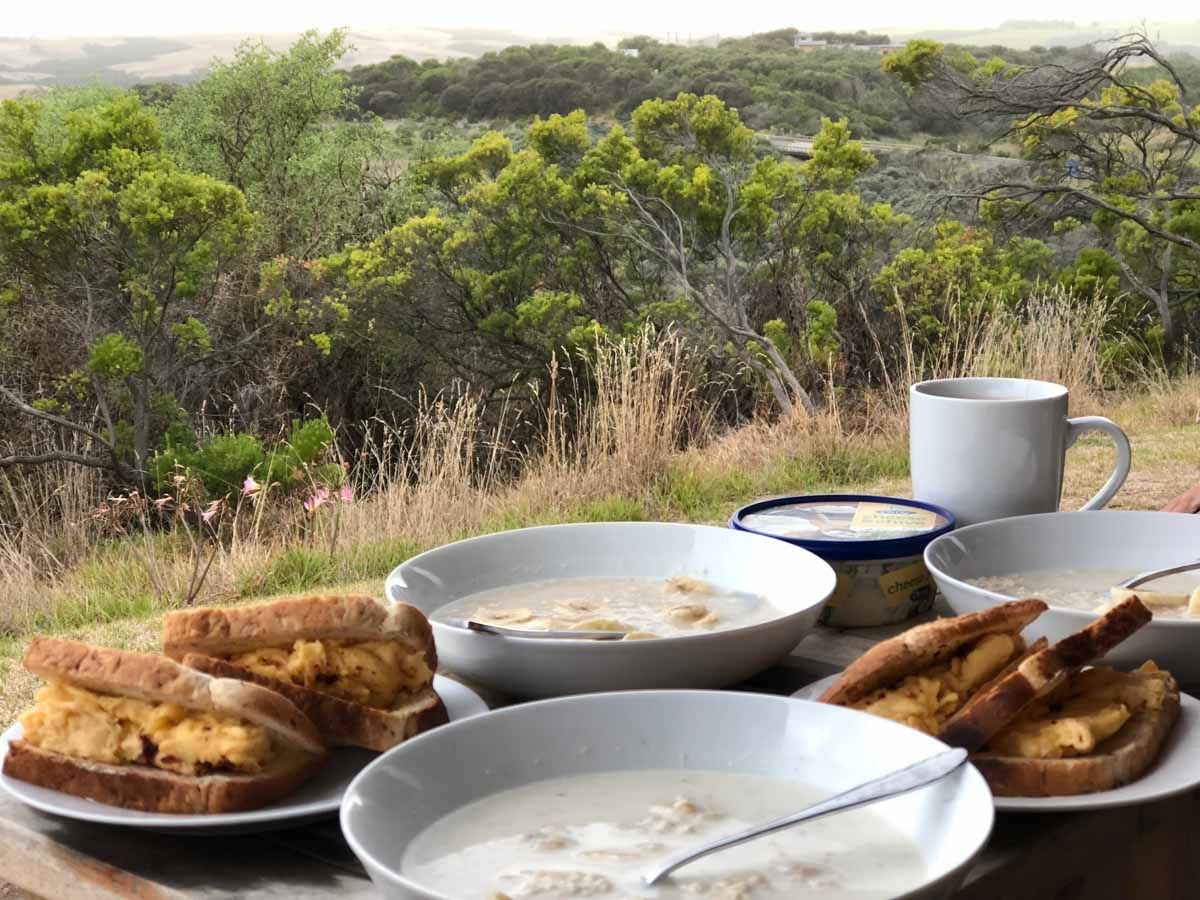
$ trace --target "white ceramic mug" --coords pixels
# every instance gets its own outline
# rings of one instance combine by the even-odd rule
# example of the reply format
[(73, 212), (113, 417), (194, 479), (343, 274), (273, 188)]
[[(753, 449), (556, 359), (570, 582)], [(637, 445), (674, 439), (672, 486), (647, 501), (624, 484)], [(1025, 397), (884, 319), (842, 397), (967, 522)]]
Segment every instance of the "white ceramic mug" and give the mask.
[(1093, 416), (1068, 419), (1068, 390), (1051, 382), (1004, 378), (959, 378), (920, 382), (910, 388), (910, 456), (914, 498), (950, 509), (960, 526), (1003, 517), (1057, 511), (1060, 502), (1066, 451), (1084, 431), (1107, 431), (1117, 446), (1117, 465), (1105, 485), (1082, 509), (1099, 509), (1108, 503), (1124, 483), (1130, 469), (1131, 451), (1127, 435), (1109, 419)]

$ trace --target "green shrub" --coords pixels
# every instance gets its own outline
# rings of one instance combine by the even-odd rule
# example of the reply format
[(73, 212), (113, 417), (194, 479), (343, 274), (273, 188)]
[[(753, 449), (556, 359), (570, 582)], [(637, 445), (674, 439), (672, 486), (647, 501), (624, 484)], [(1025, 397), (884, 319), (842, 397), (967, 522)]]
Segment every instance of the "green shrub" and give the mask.
[(326, 551), (293, 546), (286, 550), (271, 562), (266, 572), (243, 579), (238, 588), (241, 596), (266, 595), (304, 591), (335, 581), (337, 576), (337, 567), (335, 557)]

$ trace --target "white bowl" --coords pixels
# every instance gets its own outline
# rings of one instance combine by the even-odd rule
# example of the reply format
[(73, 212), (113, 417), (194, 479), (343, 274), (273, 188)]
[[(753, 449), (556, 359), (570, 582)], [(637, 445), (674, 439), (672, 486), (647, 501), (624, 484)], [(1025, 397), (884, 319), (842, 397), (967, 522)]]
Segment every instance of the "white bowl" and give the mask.
[[(1131, 574), (1194, 560), (1200, 553), (1200, 516), (1144, 511), (1111, 510), (1051, 513), (1000, 519), (963, 528), (933, 540), (925, 551), (926, 564), (955, 614), (974, 612), (1013, 598), (966, 583), (971, 578), (1025, 573), (1049, 569), (1127, 569)], [(1172, 672), (1183, 685), (1200, 685), (1200, 620), (1155, 618), (1105, 657), (1106, 663), (1131, 669), (1150, 659)], [(1025, 629), (1025, 634), (1054, 641), (1078, 630), (1097, 617), (1092, 611), (1053, 606)]]
[(481, 634), (433, 622), (439, 658), (448, 670), (514, 696), (536, 698), (598, 691), (661, 688), (720, 688), (739, 682), (769, 667), (790, 652), (814, 625), (837, 580), (828, 564), (809, 552), (774, 539), (722, 528), (695, 525), (629, 522), (546, 526), (498, 533), (454, 543), (420, 554), (397, 567), (386, 581), (389, 598), (410, 603), (430, 614), (451, 601), (487, 589), (548, 579), (603, 576), (696, 577), (726, 588), (758, 594), (780, 614), (764, 623), (700, 634), (635, 641), (551, 640)]
[[(666, 768), (709, 769), (783, 777), (818, 787), (831, 795), (946, 749), (938, 740), (885, 719), (840, 707), (768, 695), (737, 692), (668, 691), (611, 693), (565, 698), (511, 707), (437, 729), (393, 749), (365, 769), (349, 787), (341, 811), (342, 833), (385, 898), (445, 898), (406, 879), (399, 871), (405, 848), (420, 832), (449, 812), (496, 792), (547, 779), (609, 771)], [(872, 810), (917, 844), (924, 858), (927, 883), (909, 896), (945, 897), (960, 884), (970, 863), (989, 836), (994, 817), (991, 793), (975, 767), (967, 765), (931, 786), (872, 806)]]

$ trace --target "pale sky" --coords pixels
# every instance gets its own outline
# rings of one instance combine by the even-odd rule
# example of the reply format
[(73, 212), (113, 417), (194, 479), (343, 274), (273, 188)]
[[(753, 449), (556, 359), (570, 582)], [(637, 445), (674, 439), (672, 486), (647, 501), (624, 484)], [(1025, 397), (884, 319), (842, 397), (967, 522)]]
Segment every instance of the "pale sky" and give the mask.
[(961, 0), (928, 0), (916, 3), (899, 3), (894, 0), (857, 0), (852, 5), (804, 3), (793, 0), (739, 0), (735, 3), (705, 3), (701, 0), (604, 0), (586, 3), (569, 0), (455, 0), (449, 3), (397, 2), (362, 0), (125, 0), (58, 0), (0, 0), (0, 35), (11, 37), (79, 37), (109, 35), (173, 35), (233, 32), (291, 32), (305, 29), (344, 26), (363, 29), (461, 27), (499, 28), (535, 36), (616, 32), (701, 34), (742, 34), (790, 26), (812, 30), (874, 28), (910, 29), (994, 26), (1011, 19), (1064, 19), (1086, 24), (1096, 21), (1134, 24), (1136, 17), (1157, 21), (1196, 21), (1200, 16), (1196, 0), (1154, 0), (1133, 6), (1126, 0), (1006, 0), (1002, 3), (966, 3)]

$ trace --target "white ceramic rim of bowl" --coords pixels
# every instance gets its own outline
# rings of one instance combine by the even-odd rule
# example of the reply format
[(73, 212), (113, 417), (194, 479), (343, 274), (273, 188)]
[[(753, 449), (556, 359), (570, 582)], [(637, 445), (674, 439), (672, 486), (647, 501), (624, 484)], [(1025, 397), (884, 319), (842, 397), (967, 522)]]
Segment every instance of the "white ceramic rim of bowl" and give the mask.
[[(953, 576), (937, 566), (930, 555), (942, 541), (951, 542), (965, 534), (997, 527), (1002, 523), (1016, 527), (1022, 522), (1041, 519), (1103, 515), (1113, 516), (1128, 515), (1180, 516), (1194, 521), (1194, 515), (1146, 510), (1077, 510), (1033, 514), (992, 520), (963, 527), (934, 539), (925, 549), (924, 558), (926, 566), (935, 578), (941, 577), (962, 589), (982, 594), (996, 602), (992, 605), (1008, 602), (1018, 598), (988, 590)], [(1200, 627), (1200, 617), (1190, 619), (1180, 618), (1155, 617), (1144, 627), (1185, 629)], [(1098, 618), (1100, 613), (1059, 605), (1046, 601), (1050, 610), (1076, 618), (1083, 625)], [(1024, 573), (1010, 573), (1018, 576)]]
[[(492, 540), (501, 535), (543, 532), (550, 529), (585, 529), (616, 524), (623, 527), (670, 528), (719, 532), (723, 535), (737, 535), (736, 540), (746, 538), (786, 546), (789, 552), (799, 552), (812, 557), (825, 567), (823, 574), (827, 577), (827, 590), (817, 599), (790, 610), (780, 610), (768, 601), (779, 614), (765, 621), (693, 634), (661, 635), (652, 640), (634, 641), (597, 640), (588, 638), (555, 638), (553, 645), (578, 646), (594, 646), (620, 643), (625, 646), (660, 645), (662, 641), (681, 642), (701, 642), (726, 639), (728, 635), (749, 633), (771, 627), (789, 618), (807, 613), (826, 602), (836, 589), (837, 576), (831, 565), (817, 554), (774, 537), (735, 529), (701, 524), (656, 521), (652, 522), (608, 522), (555, 524), (513, 529), (467, 538), (424, 551), (396, 566), (385, 581), (385, 595), (392, 601), (392, 586), (398, 582), (397, 574), (405, 567), (414, 566), (427, 556), (452, 548), (465, 548), (474, 543)], [(500, 640), (517, 645), (547, 645), (547, 639), (503, 634), (487, 634), (488, 640)], [(436, 635), (438, 629), (447, 629), (457, 634), (471, 633), (469, 629), (446, 624), (433, 618), (437, 610), (430, 610), (427, 615)], [(446, 600), (443, 606), (459, 599)], [(526, 582), (512, 582), (516, 586)]]
[[(413, 881), (365, 849), (348, 826), (348, 800), (358, 789), (359, 782), (369, 778), (375, 769), (383, 767), (393, 754), (401, 753), (418, 742), (434, 739), (446, 740), (457, 729), (480, 726), (478, 722), (468, 726), (472, 718), (483, 720), (525, 714), (529, 709), (565, 703), (611, 702), (605, 698), (656, 695), (716, 695), (724, 698), (739, 696), (741, 692), (722, 690), (683, 690), (652, 689), (647, 690), (602, 692), (554, 697), (503, 707), (482, 716), (464, 719), (418, 735), (382, 754), (359, 772), (345, 790), (338, 819), (343, 838), (360, 861), (369, 860), (374, 869), (385, 874), (391, 884), (402, 887), (427, 900), (457, 900)], [(964, 777), (976, 779), (990, 799), (986, 806), (987, 825), (981, 841), (967, 856), (945, 871), (899, 898), (919, 893), (929, 885), (959, 870), (976, 858), (990, 839), (995, 826), (995, 808), (990, 789), (977, 769), (969, 761), (960, 769)], [(809, 703), (816, 705), (814, 701), (799, 699), (791, 696), (748, 692), (743, 696), (755, 698), (754, 702)], [(914, 730), (881, 717), (874, 717), (882, 726)], [(940, 750), (950, 747), (931, 735), (922, 735)], [(831, 706), (859, 715), (871, 715), (841, 707)], [(597, 772), (622, 770), (596, 769)]]
[[(985, 403), (997, 403), (1014, 402), (1027, 403), (1056, 400), (1068, 395), (1068, 388), (1058, 383), (1034, 379), (997, 377), (993, 376), (973, 376), (958, 378), (929, 379), (916, 383), (910, 388), (910, 392), (934, 399), (956, 402)], [(1010, 384), (1015, 381), (1030, 385), (1036, 385), (1039, 391), (1037, 396), (1015, 397), (958, 396), (936, 392), (930, 389), (932, 385), (954, 384), (966, 387), (968, 383), (997, 385), (1001, 383)]]

